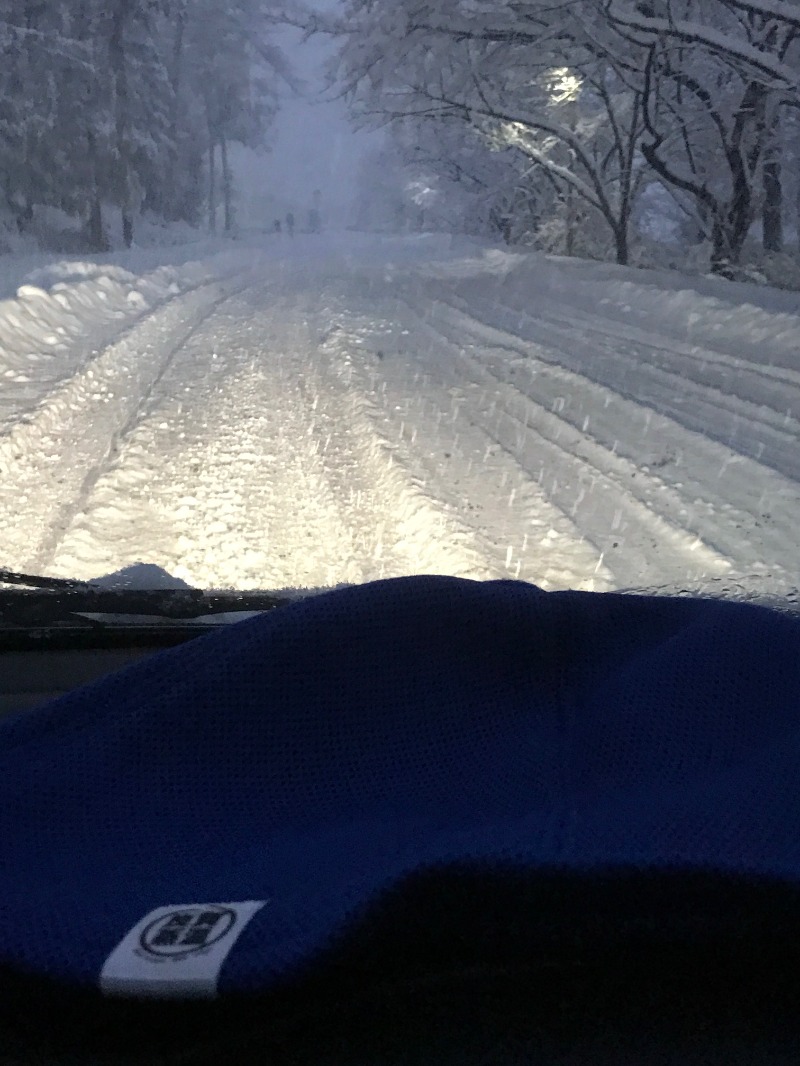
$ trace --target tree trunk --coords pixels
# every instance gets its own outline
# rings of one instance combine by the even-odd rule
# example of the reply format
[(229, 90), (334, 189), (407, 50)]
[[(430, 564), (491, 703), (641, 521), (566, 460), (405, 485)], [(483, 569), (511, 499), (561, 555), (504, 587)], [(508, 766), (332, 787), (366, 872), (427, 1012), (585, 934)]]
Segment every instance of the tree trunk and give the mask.
[(208, 209), (209, 229), (211, 233), (216, 233), (217, 198), (216, 185), (216, 145), (212, 137), (209, 143), (209, 202)]
[(728, 271), (728, 260), (726, 242), (724, 236), (724, 231), (722, 226), (716, 217), (712, 224), (711, 246), (710, 267), (711, 273), (725, 276)]
[(695, 205), (697, 218), (696, 243), (700, 244), (706, 241), (710, 237), (713, 232), (713, 226), (712, 213), (707, 203), (700, 199), (695, 199)]
[(95, 184), (90, 207), (89, 234), (90, 244), (93, 250), (99, 252), (109, 251), (109, 247), (103, 224), (102, 207), (99, 190)]
[(738, 266), (741, 260), (743, 250), (753, 219), (752, 205), (748, 190), (747, 196), (736, 197), (732, 210), (730, 219), (731, 223), (729, 239), (730, 259), (732, 265)]
[(574, 256), (576, 229), (576, 216), (574, 200), (574, 193), (571, 186), (568, 186), (566, 193), (566, 225), (565, 252), (566, 256), (570, 257)]
[(507, 245), (512, 244), (511, 218), (506, 214), (501, 214), (493, 208), (489, 214), (490, 221), (500, 235), (503, 241)]
[(98, 166), (96, 140), (93, 132), (90, 129), (87, 133), (87, 143), (91, 172), (91, 185), (88, 226), (88, 233), (91, 247), (94, 251), (103, 252), (110, 250), (104, 229), (102, 211), (102, 199), (98, 173)]
[(220, 145), (222, 176), (224, 207), (224, 229), (225, 233), (231, 233), (233, 226), (232, 183), (231, 173), (229, 168), (227, 140), (223, 133), (220, 140)]
[(170, 103), (170, 134), (167, 156), (168, 160), (165, 187), (161, 194), (166, 216), (174, 220), (185, 217), (178, 198), (176, 187), (178, 168), (178, 143), (181, 111), (180, 107), (183, 76), (183, 59), (186, 23), (186, 11), (181, 9), (177, 12), (175, 35), (173, 43), (170, 79), (172, 96)]
[[(733, 268), (739, 265), (744, 247), (754, 216), (754, 186), (758, 163), (765, 146), (766, 134), (766, 124), (764, 115), (765, 99), (763, 86), (750, 82), (743, 96), (735, 119), (730, 142), (726, 149), (730, 171), (732, 191), (724, 223), (730, 264)], [(753, 141), (749, 150), (745, 151), (745, 135), (749, 128)]]
[(131, 196), (133, 181), (129, 136), (129, 97), (127, 73), (127, 59), (124, 42), (125, 27), (130, 14), (130, 0), (117, 0), (113, 12), (111, 35), (109, 41), (109, 57), (114, 74), (116, 147), (117, 151), (115, 192), (122, 214), (123, 237), (126, 247), (130, 248), (133, 241), (133, 218)]
[(712, 229), (710, 270), (712, 274), (731, 279), (735, 279), (738, 260), (733, 233), (730, 224), (730, 219), (715, 218)]
[(627, 218), (623, 217), (614, 228), (614, 235), (616, 259), (617, 264), (622, 265), (627, 265), (629, 261), (628, 228), (628, 222)]
[(133, 219), (129, 210), (125, 207), (122, 208), (122, 220), (123, 240), (126, 248), (131, 248), (133, 241)]
[(783, 200), (780, 162), (776, 158), (764, 163), (763, 172), (763, 194), (764, 198), (762, 214), (763, 236), (763, 249), (768, 252), (781, 252), (784, 244), (783, 238), (782, 211)]
[(34, 214), (34, 207), (30, 196), (26, 195), (24, 208), (16, 215), (16, 223), (17, 229), (20, 234), (24, 234), (33, 220)]
[(753, 217), (751, 190), (748, 184), (744, 181), (735, 187), (735, 192), (722, 217), (718, 216), (714, 221), (712, 238), (711, 272), (731, 278), (735, 276)]
[(606, 218), (612, 225), (615, 246), (616, 262), (621, 265), (627, 265), (629, 261), (629, 230), (636, 186), (634, 166), (639, 125), (639, 103), (637, 98), (632, 112), (630, 132), (624, 142), (620, 136), (619, 157), (621, 161), (621, 170), (619, 182), (619, 203), (616, 219)]

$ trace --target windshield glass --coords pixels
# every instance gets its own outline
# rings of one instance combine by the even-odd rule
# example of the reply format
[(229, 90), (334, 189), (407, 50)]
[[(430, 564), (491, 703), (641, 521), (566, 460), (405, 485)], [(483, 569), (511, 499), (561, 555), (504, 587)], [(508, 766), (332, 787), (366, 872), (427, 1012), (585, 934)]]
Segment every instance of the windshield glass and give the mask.
[(73, 0), (3, 5), (0, 249), (0, 567), (54, 577), (221, 589), (323, 588), (409, 574), (518, 579), (551, 590), (670, 589), (791, 599), (798, 584), (800, 509), (800, 184), (797, 97), (800, 21), (792, 4), (759, 0), (660, 0), (633, 4), (527, 0), (508, 5), (472, 0), (168, 0)]

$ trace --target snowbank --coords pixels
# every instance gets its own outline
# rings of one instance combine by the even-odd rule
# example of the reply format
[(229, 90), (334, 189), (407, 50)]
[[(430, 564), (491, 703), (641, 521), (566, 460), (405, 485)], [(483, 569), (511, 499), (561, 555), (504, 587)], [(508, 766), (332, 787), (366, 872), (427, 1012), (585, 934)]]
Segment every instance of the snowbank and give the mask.
[(8, 257), (3, 263), (2, 290), (14, 292), (0, 302), (0, 432), (6, 431), (39, 406), (47, 394), (65, 382), (115, 337), (151, 312), (211, 282), (246, 270), (262, 254), (261, 249), (210, 241), (187, 248), (140, 250), (89, 259), (60, 259), (43, 263), (30, 270), (30, 257)]
[(476, 292), (486, 301), (496, 301), (498, 311), (535, 312), (540, 304), (560, 304), (571, 312), (580, 312), (644, 328), (654, 334), (737, 356), (752, 358), (754, 348), (769, 346), (771, 362), (800, 370), (800, 293), (706, 276), (693, 276), (672, 270), (649, 270), (527, 252), (512, 252), (492, 247), (479, 248), (475, 243), (459, 247), (462, 254), (449, 262), (432, 263), (427, 269), (432, 276), (444, 279), (474, 279)]

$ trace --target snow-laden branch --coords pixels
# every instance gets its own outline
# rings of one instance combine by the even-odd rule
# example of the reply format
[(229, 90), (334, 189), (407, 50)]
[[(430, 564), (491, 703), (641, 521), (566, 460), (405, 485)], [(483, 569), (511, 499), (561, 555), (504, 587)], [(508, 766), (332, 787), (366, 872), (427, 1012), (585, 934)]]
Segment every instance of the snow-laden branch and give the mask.
[(774, 55), (759, 50), (748, 42), (738, 41), (721, 30), (696, 22), (685, 20), (646, 16), (641, 14), (629, 4), (623, 5), (623, 0), (608, 0), (606, 10), (609, 18), (612, 22), (643, 35), (639, 43), (645, 45), (654, 39), (672, 38), (687, 44), (699, 44), (718, 54), (743, 63), (753, 72), (775, 80), (776, 88), (797, 89), (800, 85), (800, 79), (797, 72)]
[(35, 28), (26, 27), (0, 20), (0, 35), (7, 34), (12, 40), (15, 45), (18, 40), (26, 38), (34, 42), (40, 47), (42, 52), (48, 55), (61, 56), (75, 65), (88, 70), (93, 70), (92, 64), (88, 59), (83, 57), (91, 55), (91, 49), (87, 42), (62, 36), (54, 31), (42, 31)]
[[(561, 123), (551, 121), (542, 116), (521, 119), (495, 107), (489, 102), (481, 88), (477, 85), (483, 108), (470, 104), (468, 108), (472, 115), (478, 115), (501, 124), (510, 143), (555, 175), (566, 181), (593, 206), (600, 211), (610, 224), (615, 225), (614, 213), (603, 186), (603, 182), (586, 151), (586, 147), (577, 134)], [(588, 183), (571, 169), (553, 161), (530, 140), (530, 132), (534, 131), (547, 134), (570, 149), (575, 159), (583, 166), (589, 177)]]
[(598, 210), (605, 211), (604, 205), (600, 202), (591, 186), (572, 170), (550, 158), (545, 151), (534, 144), (529, 138), (522, 135), (522, 131), (515, 131), (510, 128), (511, 124), (506, 124), (507, 143), (517, 148), (530, 159), (540, 165), (572, 187), (588, 202)]
[(774, 19), (800, 30), (800, 11), (796, 5), (784, 2), (784, 0), (726, 0), (727, 4), (748, 13), (758, 14), (769, 19)]

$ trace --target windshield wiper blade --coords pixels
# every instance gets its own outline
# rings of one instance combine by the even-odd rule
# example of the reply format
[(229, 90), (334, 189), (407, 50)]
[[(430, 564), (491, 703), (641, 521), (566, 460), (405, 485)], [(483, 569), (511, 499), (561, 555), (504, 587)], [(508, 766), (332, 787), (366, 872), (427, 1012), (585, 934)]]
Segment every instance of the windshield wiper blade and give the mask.
[(0, 567), (0, 585), (22, 586), (30, 588), (35, 588), (51, 590), (67, 590), (88, 589), (96, 587), (90, 582), (81, 581), (76, 579), (63, 579), (54, 577), (34, 575), (13, 571), (9, 569)]
[(232, 615), (267, 611), (291, 602), (291, 597), (270, 592), (207, 592), (191, 588), (141, 590), (72, 585), (51, 587), (45, 586), (33, 589), (16, 587), (0, 590), (0, 630), (36, 627), (92, 627), (124, 624), (123, 617), (133, 624), (137, 617), (158, 625), (158, 620), (187, 623), (203, 617), (228, 614)]

